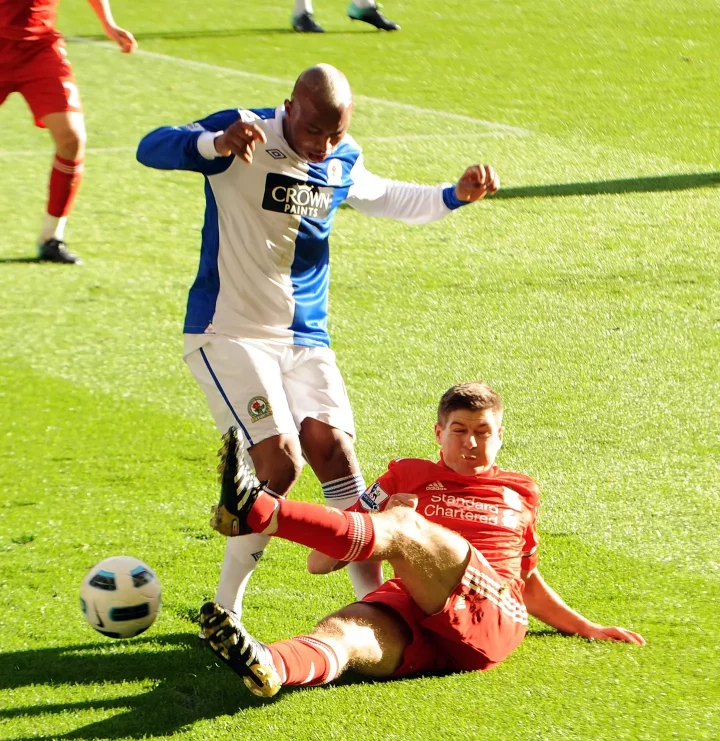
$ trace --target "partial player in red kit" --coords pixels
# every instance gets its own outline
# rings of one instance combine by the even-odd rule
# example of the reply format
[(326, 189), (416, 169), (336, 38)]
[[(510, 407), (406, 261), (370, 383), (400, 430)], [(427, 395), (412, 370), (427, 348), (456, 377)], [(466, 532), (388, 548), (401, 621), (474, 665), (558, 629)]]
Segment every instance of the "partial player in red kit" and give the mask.
[[(11, 92), (19, 92), (26, 99), (38, 127), (47, 128), (55, 143), (55, 153), (50, 176), (47, 212), (40, 231), (38, 248), (39, 259), (59, 263), (80, 263), (79, 259), (68, 251), (64, 241), (65, 224), (82, 179), (86, 134), (80, 98), (62, 35), (55, 28), (58, 0), (1, 0), (0, 5), (0, 106)], [(115, 24), (108, 0), (88, 0), (109, 38), (117, 43), (123, 53), (133, 52), (137, 45), (132, 34)]]
[(597, 625), (573, 610), (547, 585), (537, 568), (539, 490), (534, 480), (522, 474), (502, 470), (494, 464), (504, 436), (501, 401), (497, 393), (484, 383), (467, 383), (449, 388), (440, 401), (434, 435), (441, 448), (440, 462), (400, 458), (370, 487), (351, 510), (341, 511), (309, 503), (280, 500), (267, 492), (242, 461), (241, 438), (233, 428), (227, 433), (221, 455), (222, 486), (220, 504), (214, 508), (213, 527), (228, 536), (257, 531), (313, 547), (307, 563), (311, 573), (326, 573), (358, 559), (388, 560), (396, 575), (364, 598), (321, 620), (311, 634), (265, 645), (253, 638), (234, 615), (211, 601), (201, 609), (201, 624), (210, 649), (242, 677), (249, 690), (258, 696), (272, 696), (284, 685), (316, 685), (331, 681), (348, 668), (371, 677), (400, 677), (413, 674), (490, 669), (506, 658), (522, 642), (528, 622), (528, 613), (560, 631), (593, 639), (645, 644), (642, 636), (627, 629)]

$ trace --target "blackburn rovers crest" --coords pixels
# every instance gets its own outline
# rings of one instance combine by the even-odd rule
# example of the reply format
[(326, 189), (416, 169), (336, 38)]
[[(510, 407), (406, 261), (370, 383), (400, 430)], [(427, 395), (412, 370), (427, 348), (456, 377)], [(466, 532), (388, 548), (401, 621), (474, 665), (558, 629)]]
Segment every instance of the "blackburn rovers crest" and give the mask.
[(248, 413), (253, 423), (272, 415), (272, 409), (267, 399), (261, 396), (257, 396), (252, 398), (248, 404)]

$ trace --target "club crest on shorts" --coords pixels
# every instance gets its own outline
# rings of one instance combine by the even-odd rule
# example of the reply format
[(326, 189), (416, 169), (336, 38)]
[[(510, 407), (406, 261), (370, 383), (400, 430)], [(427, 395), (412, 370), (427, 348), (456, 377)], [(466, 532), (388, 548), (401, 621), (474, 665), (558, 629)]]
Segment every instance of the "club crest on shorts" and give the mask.
[(272, 410), (267, 398), (260, 396), (256, 396), (251, 399), (248, 404), (248, 413), (252, 422), (256, 422), (265, 418), (272, 416)]

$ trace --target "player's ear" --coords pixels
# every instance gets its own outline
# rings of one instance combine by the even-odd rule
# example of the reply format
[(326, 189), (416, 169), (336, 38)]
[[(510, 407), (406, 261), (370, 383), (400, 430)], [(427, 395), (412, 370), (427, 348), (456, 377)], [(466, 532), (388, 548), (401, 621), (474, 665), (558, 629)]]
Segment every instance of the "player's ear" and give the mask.
[(442, 444), (441, 440), (441, 436), (443, 428), (441, 424), (439, 423), (435, 423), (434, 428), (436, 442), (441, 445)]
[(286, 116), (289, 120), (292, 117), (293, 101), (288, 99), (286, 99), (284, 103), (284, 107)]
[(502, 444), (504, 432), (504, 427), (501, 426), (498, 430), (498, 438)]

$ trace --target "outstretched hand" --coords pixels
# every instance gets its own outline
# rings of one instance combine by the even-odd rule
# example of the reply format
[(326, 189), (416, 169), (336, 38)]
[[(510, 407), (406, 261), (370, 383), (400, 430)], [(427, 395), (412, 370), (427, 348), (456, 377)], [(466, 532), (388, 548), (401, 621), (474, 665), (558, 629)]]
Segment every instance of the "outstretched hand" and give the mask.
[(112, 25), (107, 25), (105, 28), (106, 35), (119, 46), (122, 53), (130, 53), (136, 50), (138, 45), (132, 33), (120, 27)]
[(228, 156), (232, 154), (240, 158), (248, 164), (252, 163), (256, 142), (266, 143), (267, 139), (263, 130), (256, 124), (238, 120), (228, 127), (222, 135), (216, 138), (214, 142), (216, 151), (222, 156)]
[(606, 627), (597, 625), (584, 636), (591, 639), (630, 643), (640, 645), (645, 645), (647, 641), (640, 635), (630, 630), (616, 626)]
[(467, 168), (455, 187), (455, 192), (458, 199), (468, 203), (474, 202), (482, 198), (486, 195), (492, 195), (498, 191), (500, 186), (500, 181), (498, 176), (494, 169), (491, 165), (474, 165)]

